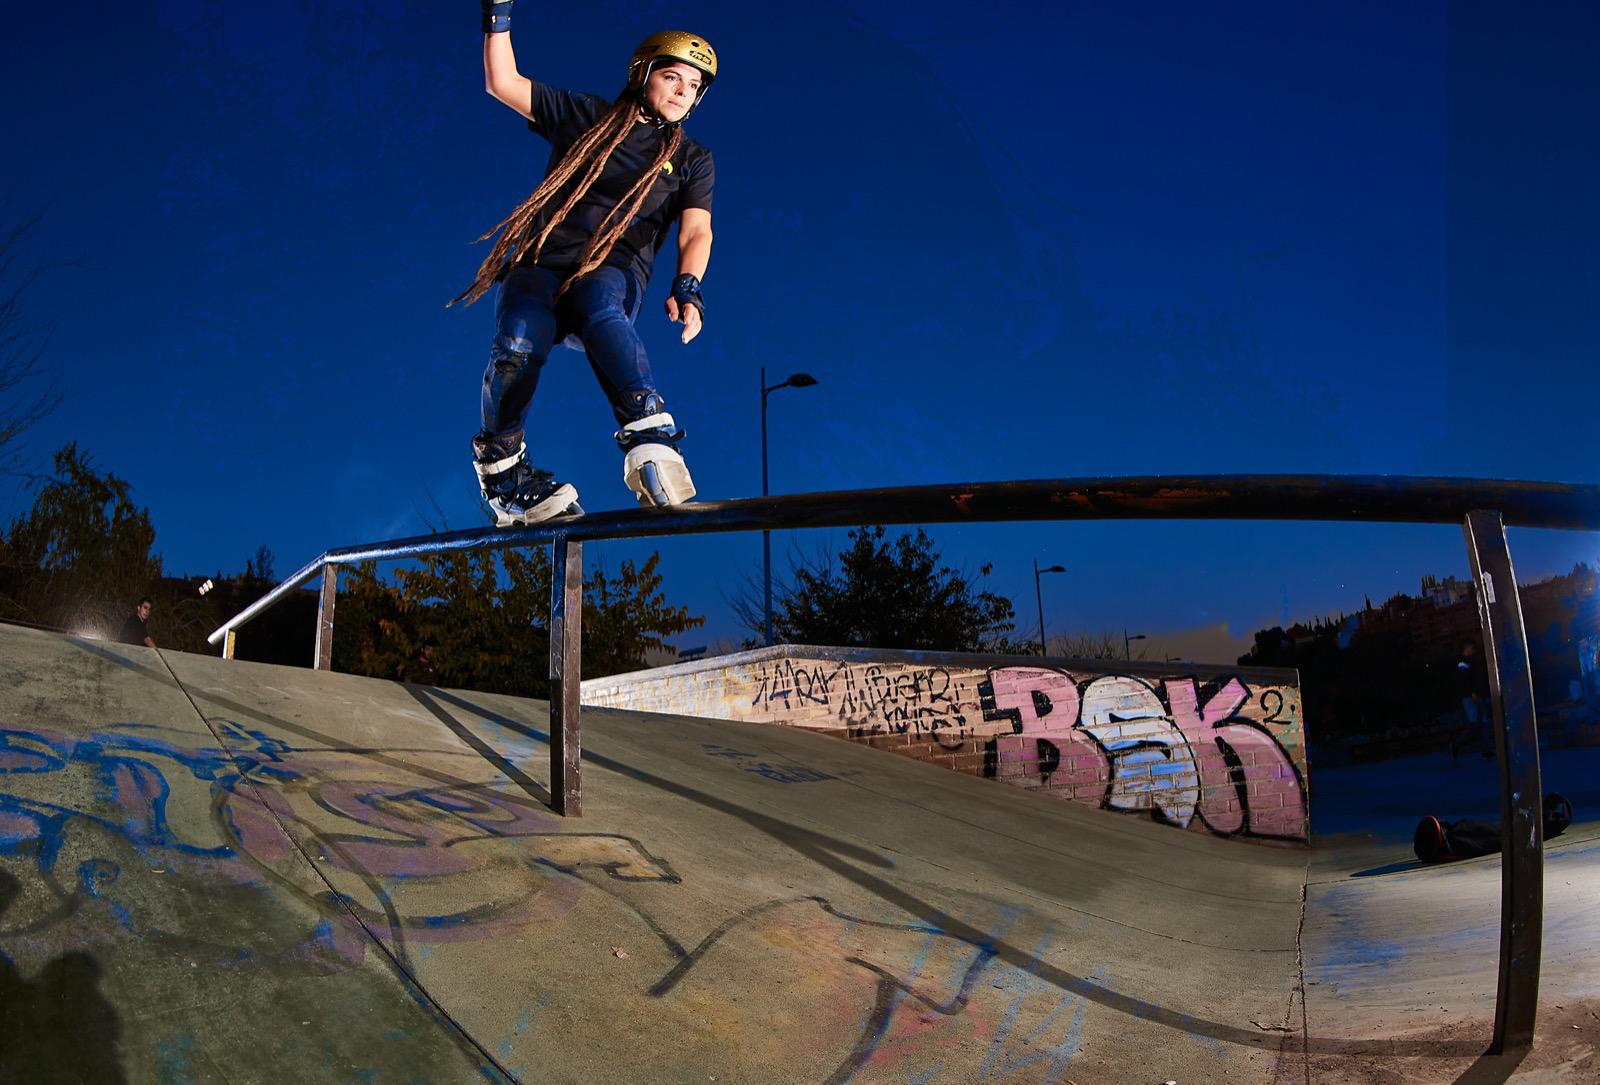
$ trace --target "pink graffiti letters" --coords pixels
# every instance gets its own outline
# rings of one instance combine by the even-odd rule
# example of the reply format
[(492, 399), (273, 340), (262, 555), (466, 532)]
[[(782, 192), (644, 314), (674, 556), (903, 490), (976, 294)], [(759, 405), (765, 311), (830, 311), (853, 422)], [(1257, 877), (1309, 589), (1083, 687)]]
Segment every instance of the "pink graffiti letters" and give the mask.
[(1094, 793), (1094, 797), (1104, 797), (1108, 775), (1102, 755), (1090, 736), (1075, 728), (1079, 711), (1078, 689), (1069, 675), (1055, 670), (1018, 667), (992, 671), (990, 681), (983, 688), (986, 721), (1009, 720), (1014, 733), (997, 737), (998, 776), (1040, 777), (1060, 787), (1072, 787), (1074, 795)]
[[(1198, 689), (1194, 677), (1172, 678), (1161, 681), (1165, 697), (1146, 679), (1118, 674), (1097, 676), (1081, 686), (1064, 670), (1040, 667), (993, 668), (980, 689), (986, 722), (1009, 725), (1010, 733), (997, 735), (987, 743), (985, 773), (1016, 785), (1058, 790), (1065, 796), (1123, 811), (1143, 811), (1175, 825), (1189, 826), (1197, 815), (1205, 827), (1218, 833), (1305, 839), (1308, 825), (1300, 770), (1263, 721), (1243, 716), (1254, 695), (1236, 676)], [(1260, 698), (1260, 711), (1281, 725), (1294, 717), (1281, 690), (1271, 689)]]

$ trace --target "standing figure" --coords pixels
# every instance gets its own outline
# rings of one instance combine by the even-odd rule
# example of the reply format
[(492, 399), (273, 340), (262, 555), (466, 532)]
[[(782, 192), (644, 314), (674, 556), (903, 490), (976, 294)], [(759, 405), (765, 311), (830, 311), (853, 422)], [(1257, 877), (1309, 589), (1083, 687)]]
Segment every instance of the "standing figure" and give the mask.
[(1490, 706), (1490, 691), (1486, 667), (1474, 641), (1463, 641), (1456, 669), (1458, 690), (1464, 715), (1474, 740), (1478, 745), (1484, 758), (1495, 757), (1495, 739), (1493, 731), (1493, 716)]
[(682, 323), (682, 344), (698, 336), (705, 312), (699, 284), (709, 261), (714, 170), (711, 152), (685, 135), (682, 126), (717, 75), (716, 53), (703, 38), (679, 30), (652, 34), (632, 54), (623, 91), (613, 99), (553, 88), (520, 75), (509, 34), (512, 0), (483, 0), (486, 90), (526, 119), (531, 130), (551, 141), (552, 151), (544, 179), (527, 199), (479, 240), (499, 235), (472, 285), (454, 301), (475, 301), (498, 283), (496, 330), (481, 390), (481, 429), (471, 442), (481, 491), (499, 526), (537, 522), (578, 508), (576, 489), (526, 459), (525, 421), (542, 366), (554, 345), (564, 342), (584, 351), (615, 415), (625, 483), (643, 506), (673, 505), (690, 499), (696, 490), (678, 446), (683, 434), (659, 392), (635, 323), (661, 241), (674, 221), (678, 227), (677, 273), (664, 307), (670, 320)]
[(118, 638), (122, 643), (153, 648), (158, 647), (148, 632), (148, 622), (153, 606), (150, 597), (141, 597), (133, 613), (126, 618)]
[(416, 655), (399, 669), (399, 680), (404, 683), (437, 686), (439, 682), (435, 659), (436, 642), (431, 638), (424, 638)]

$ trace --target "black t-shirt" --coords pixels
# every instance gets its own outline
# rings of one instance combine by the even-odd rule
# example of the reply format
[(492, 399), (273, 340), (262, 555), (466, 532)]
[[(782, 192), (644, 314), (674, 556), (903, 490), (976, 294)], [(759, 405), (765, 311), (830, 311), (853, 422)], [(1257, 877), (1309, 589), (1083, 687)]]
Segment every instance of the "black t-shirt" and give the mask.
[(128, 616), (122, 629), (120, 637), (121, 642), (134, 645), (143, 646), (148, 635), (146, 621), (142, 619), (136, 613)]
[[(711, 209), (715, 165), (710, 151), (686, 135), (677, 153), (662, 167), (661, 174), (626, 231), (620, 237), (604, 264), (633, 271), (641, 285), (648, 282), (657, 252), (669, 228), (687, 208)], [(636, 122), (588, 191), (546, 240), (537, 264), (558, 271), (575, 270), (588, 243), (602, 221), (652, 163), (671, 131)], [(553, 144), (546, 175), (577, 140), (612, 108), (612, 102), (599, 96), (563, 90), (533, 82), (530, 129)], [(535, 233), (558, 210), (583, 175), (581, 170), (562, 191), (552, 196), (534, 227)], [(523, 262), (531, 262), (531, 250)]]

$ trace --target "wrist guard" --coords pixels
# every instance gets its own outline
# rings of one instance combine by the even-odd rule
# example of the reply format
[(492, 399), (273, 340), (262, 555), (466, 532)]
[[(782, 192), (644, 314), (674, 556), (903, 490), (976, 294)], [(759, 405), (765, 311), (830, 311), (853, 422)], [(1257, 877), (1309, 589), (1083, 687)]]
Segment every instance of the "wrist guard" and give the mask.
[(510, 30), (512, 9), (514, 0), (481, 0), (482, 14), (482, 29), (485, 34), (505, 32)]
[(699, 279), (691, 274), (686, 273), (677, 276), (673, 281), (670, 295), (679, 303), (680, 308), (685, 305), (694, 305), (699, 311), (703, 320), (705, 313), (705, 305), (701, 293)]

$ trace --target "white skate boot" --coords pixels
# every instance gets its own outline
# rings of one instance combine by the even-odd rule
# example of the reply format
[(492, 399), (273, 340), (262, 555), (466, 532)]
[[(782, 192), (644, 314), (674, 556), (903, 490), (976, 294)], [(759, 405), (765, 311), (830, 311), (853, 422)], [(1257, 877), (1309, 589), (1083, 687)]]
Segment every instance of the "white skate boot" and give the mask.
[(482, 432), (473, 438), (474, 468), (480, 482), (480, 492), (494, 514), (497, 527), (536, 523), (565, 514), (581, 514), (583, 510), (577, 502), (577, 492), (571, 484), (558, 482), (552, 473), (533, 467), (524, 460), (525, 446), (520, 433), (498, 437)]
[(646, 397), (640, 408), (641, 416), (626, 423), (615, 436), (625, 455), (623, 469), (624, 481), (643, 507), (662, 507), (685, 503), (695, 496), (696, 490), (684, 459), (674, 446), (683, 438), (684, 432), (677, 427), (671, 415), (665, 412), (660, 397), (653, 394)]

